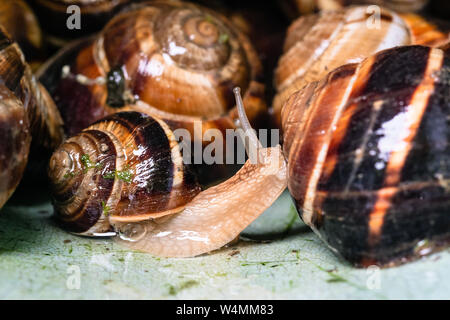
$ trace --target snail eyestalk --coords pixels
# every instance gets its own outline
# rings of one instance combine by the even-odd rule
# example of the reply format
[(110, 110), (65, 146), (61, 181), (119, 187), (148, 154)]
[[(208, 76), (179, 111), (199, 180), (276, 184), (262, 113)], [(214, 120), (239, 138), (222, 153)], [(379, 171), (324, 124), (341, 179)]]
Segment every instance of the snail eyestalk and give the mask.
[(255, 130), (252, 128), (247, 116), (245, 110), (241, 94), (241, 91), (239, 87), (235, 87), (233, 90), (235, 96), (237, 109), (241, 126), (244, 131), (242, 137), (243, 143), (246, 149), (247, 154), (254, 165), (258, 160), (263, 159), (260, 151), (264, 148), (263, 147), (256, 134)]

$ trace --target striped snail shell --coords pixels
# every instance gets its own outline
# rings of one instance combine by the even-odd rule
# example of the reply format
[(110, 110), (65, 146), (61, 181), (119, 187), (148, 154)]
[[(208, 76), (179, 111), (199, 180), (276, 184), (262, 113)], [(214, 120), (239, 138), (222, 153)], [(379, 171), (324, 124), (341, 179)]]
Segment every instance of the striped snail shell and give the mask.
[[(262, 161), (254, 164), (247, 162), (239, 172), (227, 181), (201, 192), (189, 166), (184, 163), (173, 133), (164, 121), (135, 111), (117, 113), (100, 120), (67, 141), (53, 154), (49, 166), (49, 176), (52, 183), (55, 213), (65, 229), (82, 235), (95, 236), (119, 234), (119, 241), (130, 247), (161, 256), (176, 257), (194, 256), (220, 248), (237, 237), (241, 231), (273, 203), (286, 187), (286, 167), (280, 146), (260, 150)], [(242, 125), (248, 128), (248, 121), (243, 112), (242, 101), (238, 95)], [(258, 143), (255, 133), (250, 132), (250, 141)]]
[[(181, 211), (184, 205), (200, 192), (200, 188), (190, 168), (183, 163), (181, 153), (173, 133), (164, 122), (137, 112), (121, 112), (102, 119), (68, 140), (57, 149), (50, 160), (50, 176), (57, 215), (69, 231), (89, 235), (109, 231), (110, 227), (109, 220), (133, 222), (163, 216), (177, 211)], [(106, 223), (105, 216), (110, 217)]]
[[(24, 56), (17, 43), (10, 38), (5, 29), (0, 26), (0, 82), (3, 87), (2, 91), (10, 91), (21, 103), (27, 119), (19, 126), (26, 132), (33, 137), (31, 148), (31, 160), (27, 162), (33, 166), (29, 167), (30, 171), (43, 169), (49, 158), (51, 153), (57, 145), (61, 143), (63, 138), (62, 121), (55, 105), (48, 93), (34, 77), (29, 66), (25, 61)], [(6, 149), (4, 151), (9, 150), (7, 146), (12, 142), (4, 139), (3, 143)], [(11, 157), (10, 161), (16, 156), (6, 153), (0, 156), (6, 158)], [(24, 153), (20, 157), (27, 158), (28, 152)], [(16, 174), (13, 180), (20, 179), (20, 175)], [(13, 101), (9, 97), (7, 101)], [(5, 93), (5, 97), (10, 95)], [(24, 146), (28, 143), (23, 142)], [(5, 110), (5, 119), (7, 113)], [(17, 104), (15, 100), (13, 104)]]
[(0, 24), (7, 30), (10, 35), (19, 45), (25, 55), (27, 61), (33, 66), (38, 65), (39, 60), (43, 58), (43, 36), (37, 19), (33, 12), (26, 2), (22, 0), (0, 0)]
[(381, 50), (397, 46), (414, 44), (431, 45), (440, 45), (449, 39), (448, 35), (437, 30), (435, 26), (416, 15), (408, 15), (400, 16), (391, 11), (381, 8), (379, 14), (380, 20), (375, 22), (373, 12), (367, 10), (367, 6), (357, 6), (334, 11), (305, 16), (294, 21), (288, 29), (284, 47), (284, 53), (279, 60), (275, 75), (275, 82), (277, 93), (273, 101), (273, 109), (277, 126), (281, 127), (280, 118), (281, 108), (290, 95), (310, 82), (320, 80), (330, 71), (345, 64), (357, 62)]
[(319, 82), (314, 82), (292, 95), (286, 103), (282, 113), (284, 136), (283, 150), (288, 161), (288, 187), (302, 219), (335, 251), (354, 264), (365, 266), (373, 264), (392, 265), (430, 253), (449, 244), (450, 236), (450, 81), (450, 51), (422, 46), (405, 46), (382, 51), (357, 64), (348, 64), (334, 70)]
[[(46, 34), (46, 41), (57, 47), (64, 46), (68, 41), (100, 31), (112, 16), (119, 11), (122, 7), (131, 2), (131, 0), (30, 0), (30, 3), (38, 17)], [(69, 29), (69, 23), (76, 23), (71, 19), (71, 15), (78, 13), (78, 11), (69, 10), (72, 6), (76, 6), (79, 10), (79, 15), (80, 28), (75, 28)]]
[(186, 128), (195, 138), (194, 123), (202, 123), (202, 133), (209, 129), (225, 130), (236, 128), (237, 114), (231, 88), (238, 86), (242, 88), (247, 113), (252, 123), (257, 125), (266, 114), (267, 110), (264, 100), (264, 85), (258, 80), (261, 75), (261, 67), (258, 57), (246, 37), (232, 26), (224, 17), (208, 9), (188, 3), (170, 2), (152, 2), (134, 6), (113, 18), (98, 37), (64, 50), (41, 70), (41, 78), (53, 96), (64, 120), (67, 133), (71, 135), (78, 133), (94, 121), (114, 112), (133, 110), (155, 116), (167, 122), (172, 129)]

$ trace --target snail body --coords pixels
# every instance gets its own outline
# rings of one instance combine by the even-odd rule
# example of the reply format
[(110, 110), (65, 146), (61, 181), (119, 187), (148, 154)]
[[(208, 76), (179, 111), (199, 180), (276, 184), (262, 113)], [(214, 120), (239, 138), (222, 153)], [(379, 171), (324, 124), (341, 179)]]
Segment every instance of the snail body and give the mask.
[[(242, 230), (276, 200), (286, 186), (286, 166), (279, 146), (258, 151), (264, 161), (254, 164), (247, 162), (237, 174), (223, 183), (201, 192), (189, 165), (184, 163), (174, 134), (163, 120), (134, 111), (117, 113), (100, 120), (78, 134), (70, 138), (56, 150), (50, 161), (49, 174), (53, 192), (55, 215), (65, 229), (81, 235), (96, 236), (118, 234), (125, 245), (160, 256), (175, 257), (194, 256), (220, 248), (237, 237)], [(257, 141), (256, 135), (251, 133), (250, 141)], [(241, 118), (245, 126), (249, 124), (247, 118)], [(264, 191), (264, 197), (257, 196)]]
[(264, 85), (258, 81), (261, 74), (261, 67), (258, 57), (246, 37), (232, 26), (224, 17), (208, 9), (191, 4), (174, 2), (152, 2), (134, 6), (115, 16), (98, 36), (63, 51), (41, 70), (40, 77), (53, 96), (63, 118), (68, 135), (74, 135), (96, 120), (115, 112), (132, 110), (146, 113), (166, 121), (172, 129), (181, 128), (188, 129), (192, 137), (198, 137), (194, 132), (195, 123), (202, 123), (201, 137), (207, 129), (215, 129), (222, 132), (236, 127), (237, 114), (232, 93), (233, 86), (240, 86), (243, 91), (246, 110), (252, 124), (257, 126), (266, 115), (267, 109), (264, 100)]
[(373, 264), (392, 265), (427, 254), (448, 245), (450, 238), (450, 145), (449, 141), (450, 119), (449, 73), (450, 59), (448, 50), (419, 46), (405, 46), (382, 51), (359, 63), (345, 65), (331, 72), (321, 81), (312, 83), (290, 97), (282, 112), (284, 139), (283, 149), (288, 163), (288, 187), (302, 219), (335, 251), (355, 265), (366, 266)]

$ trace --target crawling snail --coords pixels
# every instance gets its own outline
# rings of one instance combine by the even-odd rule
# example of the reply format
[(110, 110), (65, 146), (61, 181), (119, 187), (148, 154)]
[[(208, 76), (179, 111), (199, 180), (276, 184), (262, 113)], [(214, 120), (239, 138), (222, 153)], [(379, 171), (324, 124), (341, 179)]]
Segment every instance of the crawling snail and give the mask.
[(373, 264), (394, 265), (432, 252), (449, 244), (450, 232), (450, 51), (422, 46), (405, 46), (382, 51), (358, 63), (345, 65), (331, 72), (321, 81), (308, 84), (304, 89), (293, 94), (286, 103), (282, 112), (284, 136), (283, 150), (288, 163), (288, 187), (302, 219), (335, 251), (354, 264), (364, 266)]
[(249, 150), (257, 150), (258, 161), (252, 164), (250, 158), (238, 173), (227, 181), (203, 191), (199, 187), (189, 165), (184, 164), (178, 143), (168, 125), (161, 119), (134, 111), (116, 113), (98, 121), (60, 146), (50, 160), (49, 175), (52, 186), (56, 216), (66, 229), (77, 234), (91, 236), (114, 235), (118, 233), (122, 242), (130, 247), (160, 256), (171, 257), (181, 257), (194, 256), (220, 248), (237, 237), (239, 233), (276, 200), (286, 186), (286, 166), (279, 146), (266, 149), (262, 148), (246, 117), (239, 89), (235, 90), (241, 124), (250, 139)]
[(421, 10), (428, 4), (429, 0), (287, 0), (282, 2), (285, 9), (291, 17), (293, 13), (298, 14), (309, 14), (317, 11), (328, 10), (336, 10), (349, 5), (359, 5), (363, 4), (372, 5), (378, 5), (400, 12), (416, 12)]
[[(172, 129), (184, 128), (190, 131), (192, 137), (197, 137), (209, 129), (224, 131), (236, 127), (237, 115), (232, 90), (233, 86), (240, 86), (243, 91), (247, 114), (252, 124), (259, 128), (267, 110), (264, 100), (264, 85), (259, 81), (262, 69), (257, 55), (246, 37), (220, 15), (208, 9), (188, 3), (156, 1), (137, 5), (115, 16), (102, 31), (99, 36), (65, 49), (40, 70), (40, 78), (52, 94), (64, 120), (68, 135), (76, 134), (96, 120), (114, 112), (134, 110), (164, 119)], [(200, 132), (194, 133), (196, 123), (201, 125)]]
[(381, 50), (397, 46), (414, 44), (433, 45), (439, 46), (449, 40), (448, 34), (442, 33), (418, 16), (410, 15), (401, 17), (395, 13), (386, 9), (380, 9), (378, 21), (374, 20), (374, 12), (368, 11), (366, 6), (357, 6), (334, 11), (305, 16), (298, 19), (289, 27), (285, 41), (284, 53), (279, 60), (275, 75), (275, 84), (277, 88), (277, 94), (273, 101), (273, 109), (277, 126), (281, 127), (280, 118), (281, 108), (289, 96), (296, 91), (301, 89), (310, 82), (320, 80), (330, 71), (347, 63), (357, 62)]
[[(124, 6), (132, 1), (130, 0), (31, 0), (30, 2), (39, 19), (46, 34), (46, 40), (52, 44), (58, 47), (65, 45), (68, 41), (97, 32), (106, 24), (108, 20)], [(76, 21), (74, 15), (79, 13), (79, 28), (75, 27), (69, 28), (68, 24), (75, 24)]]
[(33, 12), (24, 0), (0, 0), (0, 24), (7, 30), (10, 35), (19, 45), (25, 55), (27, 62), (36, 67), (43, 57), (43, 36), (37, 19)]
[(5, 30), (0, 25), (0, 136), (2, 140), (0, 147), (0, 208), (5, 203), (20, 181), (29, 156), (31, 136), (33, 138), (32, 151), (35, 156), (31, 162), (40, 160), (58, 144), (62, 141), (62, 124), (56, 107), (46, 91), (34, 78), (29, 67), (26, 63), (23, 55), (18, 45), (7, 35)]

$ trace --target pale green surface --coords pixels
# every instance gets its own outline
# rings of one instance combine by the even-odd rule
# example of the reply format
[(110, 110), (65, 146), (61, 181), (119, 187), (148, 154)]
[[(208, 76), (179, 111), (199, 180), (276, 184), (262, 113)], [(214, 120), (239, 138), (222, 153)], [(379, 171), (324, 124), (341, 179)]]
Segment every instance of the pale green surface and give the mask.
[[(241, 241), (236, 245), (205, 256), (187, 259), (159, 259), (143, 253), (129, 251), (110, 240), (96, 240), (77, 237), (60, 230), (47, 218), (53, 210), (47, 201), (30, 207), (10, 204), (2, 210), (0, 217), (0, 298), (9, 299), (182, 299), (450, 299), (450, 281), (447, 273), (450, 269), (450, 254), (449, 250), (403, 266), (380, 271), (380, 290), (369, 290), (366, 284), (370, 275), (367, 270), (353, 268), (335, 256), (291, 211), (291, 201), (286, 192), (276, 203), (246, 230), (245, 235), (259, 241)], [(66, 285), (68, 275), (68, 266), (79, 266), (81, 273), (81, 290), (69, 290)], [(24, 203), (20, 200), (14, 199), (14, 203)]]

